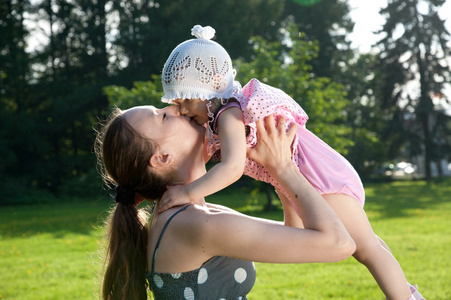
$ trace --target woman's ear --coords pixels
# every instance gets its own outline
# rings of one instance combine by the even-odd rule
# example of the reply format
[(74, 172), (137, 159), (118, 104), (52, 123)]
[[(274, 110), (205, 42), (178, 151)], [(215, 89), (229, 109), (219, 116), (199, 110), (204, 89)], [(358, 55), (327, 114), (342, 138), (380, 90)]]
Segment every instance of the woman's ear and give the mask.
[(173, 156), (171, 154), (167, 153), (163, 153), (163, 152), (158, 151), (152, 155), (149, 162), (152, 167), (156, 169), (165, 168), (172, 164), (173, 160)]

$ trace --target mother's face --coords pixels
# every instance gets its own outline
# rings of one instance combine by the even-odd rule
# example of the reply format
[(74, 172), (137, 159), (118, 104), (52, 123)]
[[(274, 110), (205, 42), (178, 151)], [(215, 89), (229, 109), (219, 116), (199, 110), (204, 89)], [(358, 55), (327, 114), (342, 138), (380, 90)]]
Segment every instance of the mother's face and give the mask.
[(157, 109), (152, 106), (142, 106), (131, 108), (124, 113), (127, 121), (132, 127), (144, 136), (154, 141), (160, 149), (167, 149), (177, 155), (188, 155), (188, 153), (196, 153), (199, 149), (202, 153), (205, 130), (205, 128), (189, 118), (180, 114), (179, 106), (173, 105), (161, 109)]

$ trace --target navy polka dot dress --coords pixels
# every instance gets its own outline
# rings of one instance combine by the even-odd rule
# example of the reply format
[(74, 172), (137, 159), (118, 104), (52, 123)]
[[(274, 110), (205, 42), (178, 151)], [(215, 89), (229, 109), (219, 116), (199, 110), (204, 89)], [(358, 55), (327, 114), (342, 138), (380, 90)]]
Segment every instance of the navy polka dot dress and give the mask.
[(150, 287), (156, 300), (195, 300), (199, 299), (212, 300), (244, 300), (254, 285), (256, 276), (255, 267), (252, 262), (221, 256), (217, 256), (213, 257), (202, 265), (201, 268), (187, 272), (179, 273), (158, 273), (154, 272), (154, 263), (160, 241), (166, 228), (173, 217), (187, 208), (189, 205), (182, 208), (171, 216), (166, 223), (161, 233), (155, 249), (152, 261), (152, 270), (145, 275), (147, 279)]

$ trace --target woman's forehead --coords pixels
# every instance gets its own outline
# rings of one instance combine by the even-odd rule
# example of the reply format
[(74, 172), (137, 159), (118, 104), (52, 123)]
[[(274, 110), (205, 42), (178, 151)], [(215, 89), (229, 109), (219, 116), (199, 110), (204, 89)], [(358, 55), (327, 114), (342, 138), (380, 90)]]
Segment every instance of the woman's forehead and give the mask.
[(142, 106), (138, 107), (135, 107), (130, 109), (125, 112), (125, 117), (128, 123), (134, 128), (138, 130), (143, 129), (140, 127), (145, 126), (145, 123), (150, 122), (152, 122), (153, 118), (158, 115), (158, 111), (155, 107), (151, 106)]
[(149, 105), (145, 105), (147, 106), (136, 106), (126, 110), (125, 113), (129, 115), (135, 114), (138, 113), (148, 112), (156, 114), (158, 110), (156, 107)]
[(159, 114), (158, 109), (153, 106), (140, 106), (138, 107), (134, 107), (126, 111), (125, 114), (126, 118), (130, 120), (133, 119), (138, 119), (144, 117), (150, 117)]

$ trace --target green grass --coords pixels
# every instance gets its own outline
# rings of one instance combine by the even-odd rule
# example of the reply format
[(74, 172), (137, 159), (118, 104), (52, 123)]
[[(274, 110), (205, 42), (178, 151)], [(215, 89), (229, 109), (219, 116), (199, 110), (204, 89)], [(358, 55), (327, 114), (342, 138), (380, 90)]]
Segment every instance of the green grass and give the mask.
[(101, 223), (109, 204), (105, 201), (75, 201), (71, 203), (62, 203), (33, 206), (0, 207), (0, 277), (0, 299), (94, 299), (98, 289), (96, 272), (99, 270), (100, 262), (98, 258), (99, 248), (98, 243), (101, 239)]
[[(98, 272), (101, 266), (98, 256), (102, 221), (111, 203), (105, 200), (79, 201), (65, 199), (64, 202), (54, 204), (5, 207), (0, 207), (0, 299), (95, 299), (98, 288)], [(428, 299), (451, 299), (451, 198), (451, 181), (428, 184), (424, 182), (400, 182), (366, 185), (367, 198), (365, 208), (375, 232), (386, 241), (403, 268), (409, 282), (419, 284), (420, 292)], [(364, 266), (350, 258), (342, 262), (330, 264), (257, 264), (257, 282), (249, 296), (250, 300), (265, 299), (384, 299), (375, 282)], [(220, 203), (239, 210), (247, 214), (281, 220), (282, 214), (280, 207), (274, 212), (261, 212), (265, 201), (263, 194), (251, 195), (249, 191), (240, 191), (231, 189), (208, 199), (212, 202)]]

